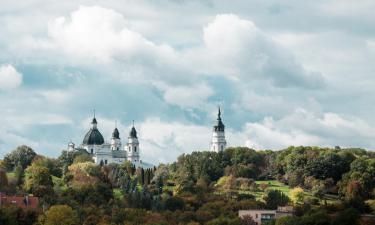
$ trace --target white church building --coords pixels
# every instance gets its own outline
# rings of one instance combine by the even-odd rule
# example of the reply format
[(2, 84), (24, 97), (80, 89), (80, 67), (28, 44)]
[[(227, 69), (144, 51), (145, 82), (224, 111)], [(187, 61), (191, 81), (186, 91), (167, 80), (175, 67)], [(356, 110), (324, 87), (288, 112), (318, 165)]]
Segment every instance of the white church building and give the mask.
[(98, 129), (98, 124), (94, 114), (94, 117), (91, 123), (91, 128), (86, 134), (80, 146), (76, 147), (74, 143), (70, 142), (68, 145), (68, 151), (76, 151), (83, 150), (90, 154), (96, 164), (104, 165), (112, 163), (120, 164), (126, 161), (130, 161), (137, 167), (148, 168), (152, 168), (153, 165), (142, 161), (140, 158), (140, 152), (139, 143), (136, 130), (133, 122), (133, 125), (129, 133), (127, 143), (122, 146), (122, 144), (119, 131), (116, 126), (113, 132), (110, 143), (106, 143), (103, 136)]
[[(136, 167), (149, 168), (155, 167), (153, 165), (142, 161), (140, 157), (140, 151), (139, 142), (136, 130), (133, 123), (132, 127), (127, 138), (127, 142), (123, 145), (121, 141), (119, 130), (115, 127), (109, 143), (107, 143), (98, 128), (98, 123), (95, 114), (91, 123), (91, 127), (84, 137), (83, 141), (77, 148), (73, 142), (68, 143), (68, 151), (85, 151), (92, 156), (93, 159), (96, 164), (104, 165), (114, 163), (120, 164), (130, 160)], [(227, 143), (225, 137), (225, 126), (222, 121), (221, 116), (221, 111), (219, 106), (217, 120), (213, 127), (213, 131), (211, 143), (211, 151), (220, 152), (225, 150)]]

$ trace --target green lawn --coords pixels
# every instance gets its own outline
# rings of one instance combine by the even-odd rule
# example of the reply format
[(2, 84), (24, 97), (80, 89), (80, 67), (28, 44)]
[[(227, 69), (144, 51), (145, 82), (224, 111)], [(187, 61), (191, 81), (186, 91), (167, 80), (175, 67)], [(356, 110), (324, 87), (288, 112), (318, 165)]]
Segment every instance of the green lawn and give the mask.
[[(282, 192), (286, 195), (290, 197), (290, 193), (291, 189), (290, 187), (276, 180), (270, 180), (266, 181), (256, 181), (256, 184), (259, 185), (259, 189), (255, 192), (249, 192), (252, 194), (257, 198), (255, 199), (260, 199), (262, 198), (264, 193), (268, 190), (278, 190)], [(261, 190), (260, 185), (263, 184), (267, 185), (263, 192), (263, 190)]]
[(7, 175), (8, 179), (14, 178), (15, 177), (15, 173), (13, 172), (8, 172)]

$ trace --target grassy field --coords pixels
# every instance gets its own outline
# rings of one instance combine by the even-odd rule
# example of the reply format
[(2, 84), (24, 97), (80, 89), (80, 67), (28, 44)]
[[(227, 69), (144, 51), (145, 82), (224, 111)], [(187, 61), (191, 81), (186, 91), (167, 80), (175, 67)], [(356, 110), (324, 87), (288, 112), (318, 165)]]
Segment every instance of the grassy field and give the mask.
[(7, 175), (8, 179), (13, 178), (15, 177), (15, 173), (13, 172), (8, 172)]
[(290, 187), (276, 180), (270, 180), (266, 181), (256, 181), (256, 184), (260, 186), (263, 184), (263, 185), (267, 186), (264, 190), (264, 191), (259, 189), (258, 191), (254, 192), (249, 192), (257, 198), (255, 199), (260, 199), (262, 198), (264, 193), (268, 190), (278, 190), (282, 192), (286, 195), (290, 197), (290, 193), (291, 189)]

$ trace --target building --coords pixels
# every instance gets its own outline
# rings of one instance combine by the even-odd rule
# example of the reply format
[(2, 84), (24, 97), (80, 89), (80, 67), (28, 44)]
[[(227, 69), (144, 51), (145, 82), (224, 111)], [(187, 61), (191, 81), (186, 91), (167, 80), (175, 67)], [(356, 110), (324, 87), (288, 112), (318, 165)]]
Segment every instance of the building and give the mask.
[(259, 225), (260, 225), (265, 222), (282, 217), (289, 216), (293, 216), (294, 214), (294, 210), (292, 206), (286, 206), (282, 207), (280, 206), (275, 210), (256, 209), (252, 210), (239, 210), (239, 217), (244, 218), (242, 217), (249, 216)]
[(26, 209), (38, 209), (39, 205), (39, 201), (38, 197), (28, 196), (29, 195), (23, 196), (9, 196), (5, 194), (0, 192), (0, 207), (2, 206), (15, 205), (21, 208)]
[(225, 126), (222, 121), (221, 116), (221, 111), (219, 106), (218, 111), (218, 115), (216, 124), (213, 127), (213, 132), (211, 144), (211, 151), (219, 152), (220, 151), (224, 151), (226, 147), (225, 130)]
[(154, 165), (147, 163), (143, 162), (140, 158), (140, 152), (139, 143), (136, 130), (134, 126), (134, 122), (129, 134), (127, 143), (123, 147), (121, 140), (119, 130), (115, 127), (111, 138), (110, 143), (106, 143), (103, 136), (98, 128), (98, 123), (96, 118), (94, 114), (91, 124), (91, 128), (85, 135), (81, 145), (76, 148), (74, 143), (70, 141), (68, 145), (68, 151), (85, 151), (91, 155), (93, 159), (96, 164), (104, 165), (112, 163), (122, 164), (126, 161), (130, 161), (137, 167), (148, 168), (152, 168)]

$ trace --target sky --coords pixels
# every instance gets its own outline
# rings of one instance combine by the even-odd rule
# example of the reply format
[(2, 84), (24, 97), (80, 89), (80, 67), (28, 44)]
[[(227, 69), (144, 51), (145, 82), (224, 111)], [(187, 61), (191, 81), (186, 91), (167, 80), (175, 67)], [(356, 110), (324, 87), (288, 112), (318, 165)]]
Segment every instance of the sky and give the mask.
[(151, 163), (172, 162), (181, 154), (201, 150), (208, 150), (218, 105), (222, 107), (222, 117), (225, 124), (228, 146), (247, 146), (257, 150), (266, 149), (278, 150), (293, 145), (357, 147), (375, 149), (375, 28), (374, 0), (308, 0), (304, 1), (294, 0), (188, 0), (77, 0), (73, 1), (43, 0), (0, 0), (0, 158), (21, 144), (30, 145), (37, 153), (53, 157), (59, 156), (70, 140), (79, 145), (88, 129), (95, 109), (99, 129), (108, 142), (116, 123), (122, 140), (125, 144), (134, 119), (138, 133), (142, 159)]

